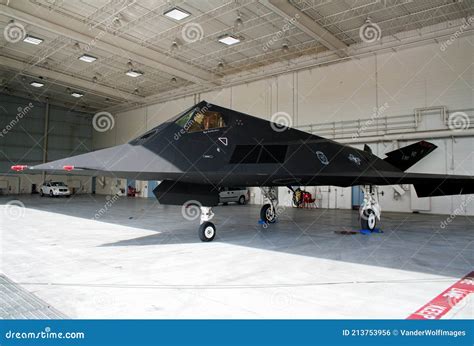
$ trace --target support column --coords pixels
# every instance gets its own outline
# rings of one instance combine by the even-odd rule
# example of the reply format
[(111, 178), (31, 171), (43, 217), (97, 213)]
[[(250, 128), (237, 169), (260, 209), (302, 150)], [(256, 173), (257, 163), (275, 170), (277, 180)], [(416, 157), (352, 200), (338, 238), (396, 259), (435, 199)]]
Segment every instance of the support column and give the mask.
[[(44, 123), (43, 144), (43, 163), (46, 163), (48, 159), (48, 142), (49, 122), (49, 113), (50, 107), (49, 98), (46, 98), (45, 111)], [(42, 173), (42, 179), (44, 183), (45, 177), (45, 172)]]

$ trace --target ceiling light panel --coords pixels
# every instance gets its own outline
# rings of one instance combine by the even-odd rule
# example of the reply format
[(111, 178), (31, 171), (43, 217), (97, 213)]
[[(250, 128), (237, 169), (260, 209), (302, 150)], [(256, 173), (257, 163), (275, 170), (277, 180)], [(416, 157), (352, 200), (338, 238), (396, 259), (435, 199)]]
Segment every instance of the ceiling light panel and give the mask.
[(191, 15), (190, 14), (190, 13), (178, 7), (174, 7), (164, 13), (164, 15), (172, 19), (179, 21)]
[(218, 41), (222, 43), (230, 46), (236, 44), (240, 42), (240, 39), (237, 38), (233, 36), (227, 35), (226, 35), (219, 38)]
[(96, 61), (97, 59), (96, 57), (85, 54), (84, 54), (78, 58), (79, 60), (89, 63)]

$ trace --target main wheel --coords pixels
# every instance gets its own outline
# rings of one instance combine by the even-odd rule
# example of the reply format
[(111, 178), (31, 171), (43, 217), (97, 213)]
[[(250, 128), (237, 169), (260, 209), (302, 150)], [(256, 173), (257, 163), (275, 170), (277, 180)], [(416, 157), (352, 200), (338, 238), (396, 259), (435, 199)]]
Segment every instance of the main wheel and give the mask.
[(267, 204), (263, 205), (260, 212), (260, 219), (268, 223), (275, 223), (276, 219), (276, 217), (275, 213), (271, 207), (271, 205), (269, 204)]
[(202, 223), (199, 227), (198, 234), (201, 241), (205, 242), (209, 242), (213, 240), (216, 234), (216, 228), (214, 224), (211, 222), (207, 221)]
[(241, 205), (247, 204), (246, 203), (245, 195), (244, 197), (243, 195), (239, 197), (238, 203)]
[(363, 210), (361, 217), (361, 228), (364, 230), (368, 230), (372, 231), (376, 228), (377, 218), (374, 211), (371, 209), (365, 209), (367, 210)]

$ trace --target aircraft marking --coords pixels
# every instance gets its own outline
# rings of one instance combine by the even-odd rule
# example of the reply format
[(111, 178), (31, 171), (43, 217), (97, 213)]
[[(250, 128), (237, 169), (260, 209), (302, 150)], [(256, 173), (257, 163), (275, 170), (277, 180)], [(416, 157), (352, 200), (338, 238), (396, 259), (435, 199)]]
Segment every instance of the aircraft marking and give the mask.
[(219, 137), (218, 140), (226, 146), (228, 145), (228, 138), (226, 137)]
[(318, 158), (322, 164), (327, 165), (329, 164), (329, 160), (328, 159), (324, 153), (320, 151), (316, 151), (316, 154)]

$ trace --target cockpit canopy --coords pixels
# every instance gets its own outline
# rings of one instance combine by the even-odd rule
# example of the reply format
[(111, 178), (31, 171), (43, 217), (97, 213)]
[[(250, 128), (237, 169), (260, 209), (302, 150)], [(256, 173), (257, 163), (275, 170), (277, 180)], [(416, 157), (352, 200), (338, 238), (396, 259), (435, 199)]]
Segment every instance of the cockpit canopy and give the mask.
[(152, 139), (157, 134), (173, 123), (181, 127), (180, 134), (213, 131), (227, 127), (228, 122), (227, 120), (227, 116), (216, 110), (211, 110), (212, 107), (217, 107), (202, 101), (200, 104), (178, 115), (166, 122), (161, 124), (129, 142), (131, 145), (142, 145)]
[(226, 123), (224, 117), (221, 113), (216, 111), (212, 111), (204, 107), (203, 109), (195, 108), (191, 110), (178, 119), (175, 123), (183, 128), (188, 133), (207, 131), (226, 127)]

